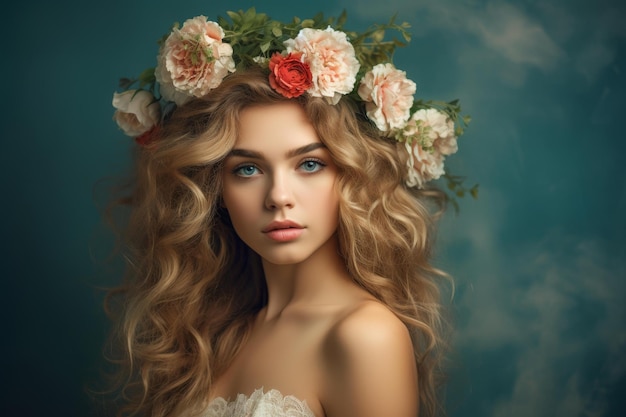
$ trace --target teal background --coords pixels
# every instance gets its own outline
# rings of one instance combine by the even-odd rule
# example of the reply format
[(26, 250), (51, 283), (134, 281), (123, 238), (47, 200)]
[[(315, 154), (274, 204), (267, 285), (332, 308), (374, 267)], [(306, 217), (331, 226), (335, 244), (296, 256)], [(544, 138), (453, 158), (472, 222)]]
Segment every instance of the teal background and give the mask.
[(212, 17), (252, 5), (280, 20), (311, 16), (320, 10), (332, 16), (347, 8), (349, 28), (362, 29), (374, 21), (385, 21), (395, 12), (414, 27), (411, 47), (398, 50), (395, 63), (418, 83), (418, 98), (461, 99), (464, 111), (475, 119), (459, 142), (460, 152), (448, 160), (454, 171), (481, 185), (479, 200), (463, 199), (459, 215), (450, 210), (442, 224), (437, 262), (457, 280), (455, 348), (447, 397), (449, 416), (580, 416), (621, 417), (626, 386), (626, 252), (624, 212), (626, 208), (624, 108), (626, 57), (626, 9), (621, 1), (572, 1), (350, 0), (285, 3), (265, 1), (90, 1), (17, 2), (4, 9), (2, 62), (1, 161), (2, 223), (4, 279), (0, 312), (3, 319), (1, 416), (102, 416), (84, 392), (88, 383), (97, 382), (107, 324), (102, 312), (100, 287), (117, 275), (105, 258), (111, 239), (102, 225), (97, 202), (103, 200), (95, 185), (100, 179), (125, 172), (133, 144), (112, 122), (111, 97), (120, 76), (134, 76), (155, 63), (158, 40), (176, 22), (201, 14)]

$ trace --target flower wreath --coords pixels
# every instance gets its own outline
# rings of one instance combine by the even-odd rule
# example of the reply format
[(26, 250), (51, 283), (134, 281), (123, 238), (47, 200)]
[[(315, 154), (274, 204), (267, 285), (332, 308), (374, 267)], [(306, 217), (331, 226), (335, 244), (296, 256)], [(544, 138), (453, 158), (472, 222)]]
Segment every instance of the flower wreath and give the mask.
[[(449, 102), (414, 100), (417, 85), (391, 63), (395, 47), (405, 47), (410, 40), (409, 23), (396, 24), (394, 17), (386, 24), (374, 25), (362, 33), (342, 31), (347, 16), (345, 11), (337, 18), (326, 18), (320, 13), (312, 19), (302, 20), (296, 17), (289, 23), (278, 22), (252, 8), (246, 11), (227, 12), (229, 19), (220, 16), (216, 22), (199, 15), (184, 22), (182, 26), (175, 24), (171, 32), (162, 39), (156, 67), (147, 69), (136, 79), (121, 78), (120, 85), (122, 92), (113, 94), (114, 119), (122, 130), (142, 145), (149, 144), (155, 130), (171, 110), (194, 97), (203, 97), (217, 87), (228, 74), (253, 65), (267, 67), (270, 86), (281, 95), (292, 98), (305, 94), (323, 98), (332, 106), (344, 97), (360, 102), (369, 120), (376, 125), (382, 136), (392, 138), (404, 144), (409, 156), (406, 184), (411, 187), (423, 188), (428, 181), (446, 177), (449, 190), (461, 198), (467, 190), (462, 186), (463, 178), (451, 175), (444, 170), (444, 159), (457, 151), (457, 139), (471, 119), (460, 116), (460, 107), (457, 100)], [(384, 40), (387, 30), (397, 31), (401, 39)], [(477, 189), (475, 185), (468, 191), (476, 198)]]

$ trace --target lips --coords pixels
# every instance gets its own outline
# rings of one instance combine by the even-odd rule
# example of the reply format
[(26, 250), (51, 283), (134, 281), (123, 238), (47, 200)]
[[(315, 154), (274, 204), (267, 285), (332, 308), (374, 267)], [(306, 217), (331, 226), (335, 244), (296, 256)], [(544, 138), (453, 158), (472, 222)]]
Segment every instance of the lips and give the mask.
[(276, 230), (293, 229), (303, 229), (303, 227), (297, 223), (289, 220), (284, 220), (280, 221), (273, 221), (261, 231), (264, 233), (268, 233)]
[(271, 239), (278, 242), (288, 242), (296, 239), (303, 233), (304, 227), (294, 222), (287, 220), (282, 221), (275, 221), (271, 223), (263, 229), (263, 233)]

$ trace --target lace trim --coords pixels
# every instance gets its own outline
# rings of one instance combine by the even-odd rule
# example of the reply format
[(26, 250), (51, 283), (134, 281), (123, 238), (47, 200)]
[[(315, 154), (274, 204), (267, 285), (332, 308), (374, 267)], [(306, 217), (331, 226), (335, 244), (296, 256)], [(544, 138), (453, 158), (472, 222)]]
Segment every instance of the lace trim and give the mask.
[(201, 417), (316, 417), (305, 402), (291, 395), (283, 396), (278, 390), (274, 389), (264, 392), (263, 388), (255, 390), (249, 397), (243, 394), (238, 394), (235, 400), (228, 402), (223, 398), (219, 397), (212, 400)]

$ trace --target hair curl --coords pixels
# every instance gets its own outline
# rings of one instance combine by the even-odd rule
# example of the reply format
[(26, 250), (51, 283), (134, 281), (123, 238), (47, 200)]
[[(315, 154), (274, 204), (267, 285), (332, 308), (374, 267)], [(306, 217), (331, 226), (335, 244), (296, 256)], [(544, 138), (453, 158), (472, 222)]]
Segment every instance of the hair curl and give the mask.
[[(253, 317), (266, 304), (267, 292), (259, 256), (249, 249), (237, 236), (221, 203), (221, 165), (237, 139), (240, 110), (250, 106), (280, 103), (287, 100), (270, 88), (264, 71), (248, 70), (230, 75), (205, 98), (193, 100), (177, 109), (161, 127), (155, 140), (147, 148), (138, 151), (131, 195), (122, 200), (131, 207), (124, 238), (128, 272), (124, 284), (108, 293), (107, 310), (117, 313), (111, 346), (119, 347), (113, 359), (119, 364), (118, 384), (123, 405), (117, 415), (142, 414), (161, 417), (202, 410), (213, 379), (226, 369), (246, 339)], [(436, 396), (444, 345), (440, 285), (447, 275), (430, 265), (434, 215), (427, 201), (440, 200), (441, 192), (409, 190), (404, 184), (406, 165), (399, 144), (381, 137), (350, 100), (342, 100), (335, 106), (305, 95), (295, 99), (307, 113), (320, 139), (327, 147), (339, 170), (340, 218), (338, 232), (341, 254), (354, 281), (391, 309), (411, 331), (418, 370), (421, 415), (435, 415), (439, 408)]]

